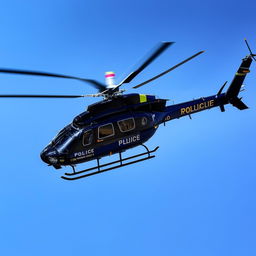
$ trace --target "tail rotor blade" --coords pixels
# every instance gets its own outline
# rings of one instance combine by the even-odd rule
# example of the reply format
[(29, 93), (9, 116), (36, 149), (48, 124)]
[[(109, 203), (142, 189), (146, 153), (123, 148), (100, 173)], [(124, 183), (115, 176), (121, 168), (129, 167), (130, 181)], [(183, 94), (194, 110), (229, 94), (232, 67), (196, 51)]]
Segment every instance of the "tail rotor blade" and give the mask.
[(247, 41), (247, 39), (244, 39), (248, 49), (251, 55), (253, 55), (253, 54), (249, 45)]
[(135, 89), (140, 87), (144, 85), (157, 79), (173, 70), (182, 65), (190, 60), (203, 53), (205, 51), (201, 51), (197, 53), (190, 57), (179, 63), (167, 70), (152, 78), (148, 80), (133, 87), (134, 89), (135, 87)]
[(248, 49), (252, 58), (256, 61), (255, 57), (256, 55), (254, 54), (253, 53), (246, 39), (244, 39)]

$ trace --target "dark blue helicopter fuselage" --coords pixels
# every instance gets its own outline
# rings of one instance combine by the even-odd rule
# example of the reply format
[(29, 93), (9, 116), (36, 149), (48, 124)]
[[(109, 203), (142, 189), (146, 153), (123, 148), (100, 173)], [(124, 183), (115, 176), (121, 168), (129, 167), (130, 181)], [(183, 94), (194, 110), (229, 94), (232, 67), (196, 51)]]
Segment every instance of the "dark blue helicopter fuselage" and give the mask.
[[(119, 108), (121, 109), (116, 108), (115, 112), (111, 111), (106, 111), (94, 116), (86, 111), (75, 118), (73, 122), (60, 131), (59, 133), (41, 153), (41, 157), (43, 161), (58, 168), (62, 165), (73, 165), (121, 152), (144, 143), (150, 138), (151, 138), (157, 129), (155, 116), (154, 112), (136, 111), (133, 112), (125, 107), (125, 109)], [(111, 134), (107, 134), (106, 136), (100, 136), (99, 132), (101, 128), (106, 126), (112, 129)], [(132, 120), (132, 126), (125, 130), (123, 130), (119, 123), (127, 120)], [(84, 135), (90, 133), (90, 141), (84, 142)]]
[[(153, 136), (159, 125), (168, 121), (218, 106), (224, 105), (228, 103), (224, 94), (216, 95), (169, 106), (165, 106), (166, 100), (157, 99), (153, 96), (143, 95), (138, 95), (140, 102), (131, 106), (120, 107), (116, 107), (114, 111), (110, 109), (103, 111), (96, 115), (92, 115), (89, 111), (84, 112), (75, 118), (73, 122), (64, 128), (43, 151), (41, 155), (42, 160), (56, 168), (60, 168), (63, 165), (73, 165), (111, 155), (141, 145)], [(122, 122), (129, 122), (127, 127), (123, 131)], [(106, 134), (102, 137), (100, 133), (102, 128)], [(110, 130), (112, 131), (105, 131), (105, 128)], [(135, 96), (133, 93), (130, 97)], [(84, 136), (86, 136), (86, 143), (85, 140)], [(88, 134), (90, 137), (88, 141)]]

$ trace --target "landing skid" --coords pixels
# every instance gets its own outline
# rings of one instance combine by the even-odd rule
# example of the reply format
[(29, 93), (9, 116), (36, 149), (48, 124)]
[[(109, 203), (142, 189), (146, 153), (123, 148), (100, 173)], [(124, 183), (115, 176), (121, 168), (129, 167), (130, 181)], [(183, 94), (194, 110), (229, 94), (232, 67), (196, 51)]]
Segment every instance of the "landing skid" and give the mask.
[[(87, 169), (79, 171), (75, 171), (74, 165), (73, 167), (72, 165), (73, 171), (73, 173), (65, 173), (65, 176), (60, 177), (66, 180), (75, 180), (88, 177), (94, 175), (111, 170), (123, 167), (129, 165), (139, 162), (147, 160), (155, 157), (155, 155), (151, 155), (151, 153), (153, 153), (157, 151), (159, 147), (158, 146), (154, 149), (150, 151), (145, 145), (141, 145), (146, 149), (146, 152), (128, 157), (126, 158), (122, 158), (122, 154), (123, 153), (119, 152), (119, 160), (111, 162), (106, 164), (100, 165), (99, 160), (98, 158), (97, 161), (97, 166)], [(125, 162), (129, 160), (138, 157), (142, 157), (142, 158), (133, 161), (127, 162)], [(101, 168), (116, 164), (115, 166), (103, 169)], [(147, 157), (143, 157), (141, 156), (147, 155)], [(94, 171), (92, 170), (97, 170), (98, 171)]]

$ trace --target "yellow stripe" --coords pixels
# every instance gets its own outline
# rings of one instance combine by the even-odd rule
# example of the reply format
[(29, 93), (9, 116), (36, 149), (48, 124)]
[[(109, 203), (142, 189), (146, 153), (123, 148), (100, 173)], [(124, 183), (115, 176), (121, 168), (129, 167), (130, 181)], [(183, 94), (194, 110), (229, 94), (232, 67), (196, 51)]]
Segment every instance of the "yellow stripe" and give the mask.
[(247, 74), (243, 73), (236, 73), (237, 76), (245, 76)]
[(148, 102), (147, 101), (147, 96), (143, 94), (140, 94), (140, 103)]

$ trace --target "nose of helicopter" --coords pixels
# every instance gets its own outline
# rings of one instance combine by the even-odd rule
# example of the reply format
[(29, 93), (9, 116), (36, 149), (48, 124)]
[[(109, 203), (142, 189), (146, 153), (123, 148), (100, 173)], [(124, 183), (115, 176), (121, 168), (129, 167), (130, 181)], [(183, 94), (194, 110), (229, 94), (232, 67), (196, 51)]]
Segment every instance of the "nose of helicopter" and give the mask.
[(55, 165), (58, 163), (58, 153), (56, 149), (51, 148), (47, 148), (45, 149), (41, 152), (40, 156), (43, 161), (48, 164)]

